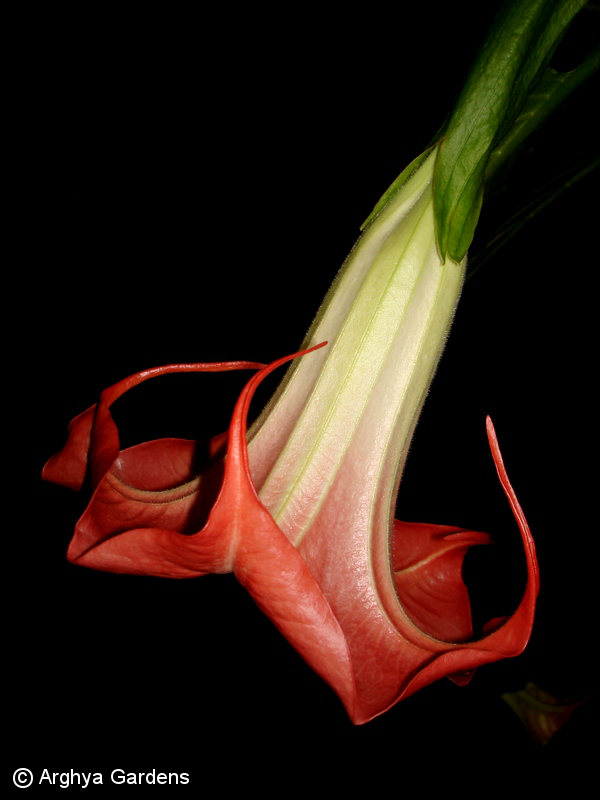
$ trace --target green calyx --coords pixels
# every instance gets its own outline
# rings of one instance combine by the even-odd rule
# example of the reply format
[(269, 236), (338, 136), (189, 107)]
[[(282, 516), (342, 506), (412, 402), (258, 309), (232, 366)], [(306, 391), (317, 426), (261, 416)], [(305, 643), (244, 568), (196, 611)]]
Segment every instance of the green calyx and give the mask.
[(434, 197), (437, 243), (440, 254), (458, 262), (463, 259), (473, 239), (483, 199), (485, 183), (552, 111), (599, 66), (600, 52), (595, 50), (577, 70), (562, 75), (546, 66), (572, 19), (585, 5), (585, 0), (509, 0), (498, 16), (473, 66), (453, 111), (442, 129), (434, 176)]

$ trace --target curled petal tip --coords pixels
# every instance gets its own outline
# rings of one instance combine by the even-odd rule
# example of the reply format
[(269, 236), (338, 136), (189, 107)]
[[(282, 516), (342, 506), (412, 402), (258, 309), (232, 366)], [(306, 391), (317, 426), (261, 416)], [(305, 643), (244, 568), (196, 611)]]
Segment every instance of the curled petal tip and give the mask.
[[(231, 571), (310, 666), (334, 688), (355, 724), (365, 723), (419, 689), (444, 676), (464, 685), (478, 666), (522, 652), (530, 634), (538, 587), (536, 553), (525, 518), (508, 479), (491, 419), (485, 423), (497, 472), (520, 528), (527, 556), (528, 578), (525, 597), (513, 616), (482, 639), (474, 641), (468, 593), (462, 579), (462, 560), (469, 546), (488, 543), (486, 534), (447, 527), (390, 522), (390, 510), (419, 410), (432, 378), (462, 287), (465, 266), (442, 262), (436, 252), (432, 191), (434, 156), (433, 150), (389, 197), (349, 257), (312, 330), (310, 347), (266, 365), (249, 362), (171, 365), (135, 374), (104, 391), (98, 404), (74, 423), (65, 450), (45, 469), (45, 477), (79, 487), (89, 461), (93, 495), (76, 528), (69, 557), (82, 564), (116, 572), (181, 577)], [(117, 429), (109, 411), (112, 403), (133, 386), (166, 372), (231, 370), (255, 369), (234, 407), (227, 439), (212, 455), (208, 469), (198, 475), (188, 441), (160, 440), (121, 451)], [(253, 394), (263, 379), (283, 363), (325, 347), (330, 341), (333, 345), (319, 356), (300, 360), (255, 427), (247, 445), (247, 414)]]

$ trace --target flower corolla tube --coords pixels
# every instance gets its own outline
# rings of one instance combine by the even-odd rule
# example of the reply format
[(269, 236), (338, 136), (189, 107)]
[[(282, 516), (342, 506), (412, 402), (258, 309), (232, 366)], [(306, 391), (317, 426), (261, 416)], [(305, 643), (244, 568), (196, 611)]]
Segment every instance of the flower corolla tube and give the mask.
[[(520, 530), (529, 574), (521, 602), (511, 617), (489, 621), (484, 637), (474, 638), (468, 593), (462, 579), (463, 558), (470, 546), (488, 543), (489, 535), (456, 527), (402, 522), (393, 519), (398, 486), (412, 435), (450, 326), (463, 283), (465, 265), (441, 257), (436, 247), (432, 186), (436, 150), (411, 164), (378, 209), (338, 275), (300, 351), (267, 366), (249, 362), (171, 365), (139, 373), (104, 391), (98, 403), (72, 421), (66, 446), (45, 465), (44, 478), (79, 489), (89, 469), (93, 496), (77, 525), (67, 555), (73, 563), (107, 571), (180, 578), (232, 571), (257, 603), (307, 662), (337, 692), (354, 724), (366, 722), (421, 688), (444, 676), (465, 685), (478, 666), (521, 653), (530, 636), (539, 584), (535, 549), (526, 521), (507, 476), (491, 421), (486, 426), (497, 473)], [(195, 469), (197, 442), (165, 438), (122, 450), (109, 406), (128, 389), (149, 378), (175, 371), (216, 371), (239, 368), (256, 370), (237, 401), (228, 433), (210, 440), (208, 465), (198, 474)], [(256, 387), (274, 369), (292, 360), (275, 396), (247, 435), (247, 411)]]

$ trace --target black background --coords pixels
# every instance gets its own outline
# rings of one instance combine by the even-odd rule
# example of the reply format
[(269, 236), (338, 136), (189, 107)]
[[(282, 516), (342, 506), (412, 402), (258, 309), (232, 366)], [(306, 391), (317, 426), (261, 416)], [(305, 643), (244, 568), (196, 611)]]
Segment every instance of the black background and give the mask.
[[(483, 767), (493, 776), (500, 763), (525, 766), (532, 785), (559, 764), (581, 776), (589, 765), (594, 697), (544, 749), (534, 746), (500, 695), (533, 681), (556, 696), (583, 697), (595, 688), (591, 665), (595, 615), (595, 438), (594, 409), (597, 202), (593, 174), (560, 197), (466, 284), (451, 335), (415, 437), (399, 494), (398, 517), (490, 531), (498, 544), (468, 559), (467, 574), (479, 618), (506, 613), (519, 602), (525, 570), (518, 534), (497, 481), (484, 434), (485, 414), (492, 415), (511, 479), (537, 541), (542, 584), (534, 632), (524, 656), (481, 669), (466, 689), (442, 680), (363, 727), (353, 728), (335, 694), (314, 675), (229, 575), (177, 582), (97, 573), (67, 564), (65, 550), (86, 498), (39, 480), (44, 461), (63, 445), (69, 420), (96, 400), (101, 389), (138, 370), (174, 361), (270, 360), (296, 350), (323, 296), (374, 203), (405, 165), (426, 146), (452, 104), (496, 4), (469, 22), (453, 3), (450, 8), (345, 15), (328, 21), (307, 9), (262, 15), (254, 8), (225, 19), (38, 19), (21, 27), (15, 71), (14, 158), (18, 178), (9, 219), (14, 221), (13, 284), (6, 305), (10, 413), (7, 419), (9, 470), (5, 495), (11, 678), (4, 688), (18, 703), (8, 719), (15, 767), (38, 764), (54, 770), (169, 769), (189, 772), (196, 790), (208, 772), (272, 782), (283, 769), (288, 778), (338, 785), (342, 777), (391, 775), (398, 782), (419, 762), (421, 780), (469, 780)], [(225, 429), (237, 394), (247, 374), (163, 378), (141, 387), (114, 408), (125, 445), (168, 434), (200, 439)], [(493, 226), (536, 186), (592, 145), (591, 87), (586, 87), (547, 127), (510, 174), (510, 201), (486, 203), (473, 253), (483, 246)], [(589, 36), (592, 13), (563, 57), (567, 62)], [(278, 382), (275, 377), (252, 408), (255, 414)]]

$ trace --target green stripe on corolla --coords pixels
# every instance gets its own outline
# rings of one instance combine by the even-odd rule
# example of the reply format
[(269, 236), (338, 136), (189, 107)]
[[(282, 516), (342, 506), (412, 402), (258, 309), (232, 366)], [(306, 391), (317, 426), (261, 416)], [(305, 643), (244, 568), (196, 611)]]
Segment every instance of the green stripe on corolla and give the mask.
[[(294, 364), (289, 381), (285, 381), (265, 420), (251, 433), (250, 458), (261, 465), (253, 470), (262, 500), (296, 545), (303, 539), (320, 508), (349, 449), (356, 449), (358, 439), (368, 451), (374, 494), (378, 492), (377, 464), (386, 469), (391, 462), (396, 469), (403, 460), (420, 410), (442, 350), (460, 294), (464, 275), (464, 263), (442, 262), (436, 249), (432, 189), (436, 151), (431, 151), (414, 173), (414, 163), (409, 166), (411, 177), (395, 190), (352, 250), (303, 345), (303, 349), (327, 340), (328, 347)], [(376, 432), (366, 420), (377, 417)], [(265, 457), (267, 451), (278, 458)]]

